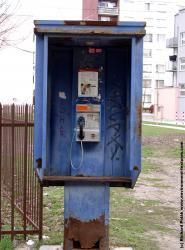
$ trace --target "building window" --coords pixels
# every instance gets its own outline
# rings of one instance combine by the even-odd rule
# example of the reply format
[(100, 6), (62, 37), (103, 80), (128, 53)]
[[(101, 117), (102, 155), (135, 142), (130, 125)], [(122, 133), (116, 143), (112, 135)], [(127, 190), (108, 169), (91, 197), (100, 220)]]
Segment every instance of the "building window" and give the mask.
[(116, 7), (116, 3), (114, 2), (107, 2), (107, 7), (110, 8), (115, 8)]
[(156, 22), (156, 26), (159, 28), (165, 28), (166, 27), (165, 24), (165, 19), (157, 19)]
[(166, 9), (166, 4), (158, 4), (158, 8), (157, 6), (158, 12), (160, 12), (165, 13), (167, 8)]
[(152, 56), (152, 50), (150, 49), (145, 49), (144, 52), (144, 57), (149, 58), (153, 57)]
[(146, 26), (149, 27), (153, 27), (154, 23), (153, 25), (153, 19), (151, 18), (144, 18), (144, 19), (146, 22)]
[(180, 90), (180, 96), (181, 96), (185, 97), (185, 83), (181, 83), (179, 84)]
[(164, 86), (164, 80), (156, 80), (156, 88), (163, 88)]
[(180, 71), (185, 71), (185, 57), (181, 57), (180, 59), (179, 57), (179, 65)]
[(101, 1), (100, 0), (98, 5), (101, 7), (105, 7), (105, 3)]
[(149, 72), (147, 73), (152, 72), (152, 65), (150, 64), (143, 64), (143, 72)]
[(102, 21), (110, 21), (111, 20), (110, 17), (106, 16), (101, 16), (100, 19)]
[(135, 18), (130, 16), (125, 16), (125, 20), (133, 20)]
[(164, 73), (165, 71), (165, 65), (159, 64), (157, 64), (156, 67), (156, 72), (160, 73)]
[(151, 3), (146, 3), (144, 4), (145, 6), (145, 10), (148, 11), (149, 11), (151, 7)]
[(107, 7), (107, 2), (101, 1), (99, 3), (99, 7)]
[(150, 79), (144, 79), (143, 82), (143, 88), (151, 88), (151, 86), (152, 80)]
[(112, 8), (117, 7), (115, 2), (111, 2), (101, 1), (99, 3), (99, 7), (103, 7)]
[(152, 76), (151, 72), (147, 73), (144, 73), (143, 71), (143, 79), (151, 79), (152, 77)]
[(151, 103), (151, 94), (144, 94), (143, 97), (143, 103)]
[(144, 41), (147, 42), (152, 42), (153, 38), (153, 35), (151, 34), (146, 34), (144, 38)]
[(163, 34), (157, 34), (157, 42), (165, 42), (166, 36)]
[(181, 46), (185, 46), (185, 32), (181, 32), (183, 33), (180, 33), (180, 44)]

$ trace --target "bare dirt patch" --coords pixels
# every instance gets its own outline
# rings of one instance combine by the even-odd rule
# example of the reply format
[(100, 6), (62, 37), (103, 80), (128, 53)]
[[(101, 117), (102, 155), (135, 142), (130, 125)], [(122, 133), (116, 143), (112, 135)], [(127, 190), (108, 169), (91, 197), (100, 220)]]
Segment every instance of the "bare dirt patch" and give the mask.
[(159, 245), (160, 250), (177, 250), (181, 248), (179, 247), (177, 246), (179, 246), (179, 242), (178, 238), (172, 235), (170, 235), (170, 237), (165, 233), (160, 233), (156, 231), (152, 231), (147, 234), (147, 236), (152, 238), (152, 239), (157, 241)]
[[(157, 166), (156, 170), (148, 171), (141, 174), (137, 184), (133, 193), (134, 197), (138, 200), (151, 200), (158, 201), (160, 206), (164, 206), (167, 208), (173, 208), (175, 212), (175, 217), (167, 221), (161, 221), (161, 225), (164, 225), (168, 228), (173, 230), (170, 232), (150, 231), (146, 234), (153, 239), (155, 239), (158, 243), (159, 249), (165, 249), (173, 250), (180, 249), (179, 233), (180, 227), (179, 223), (180, 209), (180, 141), (185, 141), (185, 135), (171, 135), (167, 136), (149, 136), (143, 138), (143, 145), (152, 149), (151, 155), (148, 155), (143, 158), (144, 161), (149, 162), (152, 166)], [(179, 150), (179, 156), (178, 153), (178, 148)]]
[(160, 170), (150, 172), (150, 173), (141, 174), (139, 180), (139, 181), (135, 188), (135, 192), (134, 195), (136, 199), (157, 200), (161, 202), (162, 204), (170, 206), (175, 208), (179, 208), (180, 186), (179, 162), (179, 160), (175, 159), (151, 157), (146, 159), (148, 160), (155, 165), (159, 165), (160, 166)]

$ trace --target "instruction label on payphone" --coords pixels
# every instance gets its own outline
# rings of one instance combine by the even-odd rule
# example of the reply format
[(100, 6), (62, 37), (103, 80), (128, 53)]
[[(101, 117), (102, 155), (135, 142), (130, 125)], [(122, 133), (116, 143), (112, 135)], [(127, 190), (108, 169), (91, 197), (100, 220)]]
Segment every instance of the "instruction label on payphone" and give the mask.
[(78, 122), (81, 119), (83, 119), (84, 123), (83, 131), (84, 135), (83, 141), (90, 142), (96, 142), (100, 141), (100, 105), (96, 104), (77, 104), (76, 107), (76, 122), (77, 126), (76, 133), (76, 141), (80, 141), (79, 137), (80, 129)]
[(80, 69), (78, 73), (78, 97), (97, 97), (98, 95), (98, 70), (96, 69)]

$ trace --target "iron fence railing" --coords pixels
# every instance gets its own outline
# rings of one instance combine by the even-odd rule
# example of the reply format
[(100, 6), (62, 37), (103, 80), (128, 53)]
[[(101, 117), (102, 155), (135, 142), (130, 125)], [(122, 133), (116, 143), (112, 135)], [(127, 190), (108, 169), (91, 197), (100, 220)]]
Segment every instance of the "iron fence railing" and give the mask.
[(33, 105), (27, 105), (19, 106), (15, 105), (0, 105), (0, 237), (4, 234), (10, 234), (13, 240), (16, 234), (23, 234), (25, 239), (27, 234), (38, 234), (41, 240), (42, 235), (42, 216), (43, 190), (35, 173), (33, 167), (33, 125), (34, 127), (33, 118)]

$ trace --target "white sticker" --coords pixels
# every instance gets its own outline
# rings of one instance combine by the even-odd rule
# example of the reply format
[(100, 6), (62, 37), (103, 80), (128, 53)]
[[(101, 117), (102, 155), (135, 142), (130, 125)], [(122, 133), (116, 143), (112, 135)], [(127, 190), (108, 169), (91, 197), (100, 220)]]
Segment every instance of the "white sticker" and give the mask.
[(63, 99), (66, 99), (67, 98), (65, 92), (59, 92), (59, 97)]
[(98, 95), (98, 70), (96, 69), (80, 69), (78, 73), (78, 96), (81, 97), (97, 97)]

